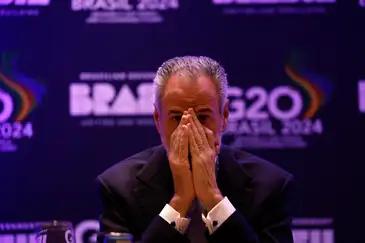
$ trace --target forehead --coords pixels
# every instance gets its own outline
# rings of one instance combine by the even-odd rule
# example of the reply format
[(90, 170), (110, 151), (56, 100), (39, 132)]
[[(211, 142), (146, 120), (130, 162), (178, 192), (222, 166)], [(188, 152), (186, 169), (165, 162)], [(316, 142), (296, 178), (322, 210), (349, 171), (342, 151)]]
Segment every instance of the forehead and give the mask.
[(218, 108), (218, 99), (219, 99), (217, 91), (212, 79), (210, 77), (204, 76), (199, 77), (193, 80), (188, 80), (180, 76), (174, 75), (168, 80), (161, 100), (162, 104), (168, 108), (173, 107), (180, 108), (186, 110), (189, 108), (195, 108), (201, 106), (208, 106), (213, 109)]

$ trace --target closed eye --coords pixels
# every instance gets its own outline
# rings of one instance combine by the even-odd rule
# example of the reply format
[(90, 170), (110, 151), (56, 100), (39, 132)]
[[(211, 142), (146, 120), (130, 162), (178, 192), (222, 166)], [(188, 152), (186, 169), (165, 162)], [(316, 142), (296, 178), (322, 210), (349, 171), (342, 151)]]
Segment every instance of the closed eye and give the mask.
[(176, 116), (172, 116), (171, 119), (175, 121), (180, 122), (180, 121), (182, 117), (183, 116), (180, 115)]
[(200, 122), (202, 122), (209, 118), (209, 116), (207, 115), (199, 115), (197, 116)]

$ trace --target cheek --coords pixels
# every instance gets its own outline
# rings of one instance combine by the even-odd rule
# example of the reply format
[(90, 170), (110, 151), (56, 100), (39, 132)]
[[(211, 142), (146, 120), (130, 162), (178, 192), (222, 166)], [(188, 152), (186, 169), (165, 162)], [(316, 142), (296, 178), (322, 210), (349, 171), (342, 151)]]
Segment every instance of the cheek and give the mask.
[(165, 141), (169, 143), (172, 134), (175, 130), (177, 126), (176, 122), (169, 120), (165, 120), (163, 123), (163, 127), (161, 128), (162, 132), (163, 133), (161, 133)]
[(211, 121), (205, 123), (204, 126), (208, 128), (208, 129), (212, 131), (215, 139), (215, 141), (218, 145), (220, 142), (220, 124), (218, 120), (215, 119)]
[(220, 129), (220, 123), (218, 119), (210, 119), (208, 120), (207, 120), (202, 124), (206, 127), (213, 132), (215, 136), (220, 134), (218, 134), (220, 130), (219, 127)]
[(220, 135), (219, 132), (219, 128), (218, 130), (216, 124), (207, 123), (207, 122), (202, 125), (208, 129), (213, 132), (213, 136), (216, 142), (220, 141), (219, 140)]

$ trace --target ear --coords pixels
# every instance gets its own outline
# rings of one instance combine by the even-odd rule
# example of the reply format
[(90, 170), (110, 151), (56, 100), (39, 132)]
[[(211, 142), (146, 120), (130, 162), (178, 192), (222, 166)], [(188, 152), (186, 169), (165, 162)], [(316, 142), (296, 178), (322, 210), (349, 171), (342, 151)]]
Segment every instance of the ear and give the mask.
[(153, 115), (155, 123), (156, 128), (159, 133), (160, 133), (160, 116), (159, 111), (156, 105), (154, 103), (154, 111)]
[(226, 130), (229, 116), (229, 101), (227, 98), (223, 106), (222, 115), (222, 119), (223, 117), (222, 121), (221, 132), (224, 132)]

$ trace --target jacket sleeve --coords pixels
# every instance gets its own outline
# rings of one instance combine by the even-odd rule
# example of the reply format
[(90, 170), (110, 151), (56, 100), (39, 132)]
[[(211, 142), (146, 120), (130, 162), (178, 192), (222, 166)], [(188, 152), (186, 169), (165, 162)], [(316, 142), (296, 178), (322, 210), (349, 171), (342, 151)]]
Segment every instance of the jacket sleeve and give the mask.
[[(100, 195), (102, 212), (99, 219), (100, 227), (100, 232), (105, 233), (112, 232), (127, 233), (132, 234), (134, 238), (134, 242), (147, 243), (168, 243), (172, 242), (177, 243), (188, 243), (189, 241), (186, 236), (181, 234), (158, 215), (155, 217), (145, 231), (140, 236), (133, 226), (133, 217), (128, 210), (128, 206), (126, 202), (122, 197), (115, 195), (102, 178), (98, 177), (97, 182)], [(98, 235), (98, 243), (103, 243), (103, 237)]]
[(260, 212), (258, 217), (254, 221), (258, 223), (254, 226), (250, 225), (242, 214), (236, 210), (213, 234), (207, 236), (210, 243), (226, 242), (249, 243), (293, 243), (293, 238), (291, 226), (292, 218), (292, 204), (291, 200), (293, 183), (292, 182), (292, 178), (288, 178), (280, 187), (277, 191), (273, 192), (271, 196), (260, 205)]

